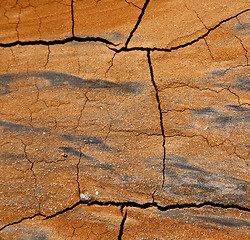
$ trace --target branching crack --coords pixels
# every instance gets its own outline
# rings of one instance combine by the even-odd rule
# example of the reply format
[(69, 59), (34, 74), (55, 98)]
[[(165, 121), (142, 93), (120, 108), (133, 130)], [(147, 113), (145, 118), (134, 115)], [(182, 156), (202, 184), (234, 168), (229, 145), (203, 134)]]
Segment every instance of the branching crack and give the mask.
[[(203, 21), (199, 15), (195, 10), (192, 10), (196, 15), (199, 20), (202, 24), (206, 30), (210, 30), (208, 28)], [(205, 37), (204, 36), (204, 41), (208, 49), (210, 55), (212, 59), (213, 60), (214, 60), (211, 50)], [(185, 3), (186, 8), (189, 10), (190, 10), (187, 6)]]
[[(69, 211), (74, 210), (77, 206), (81, 205), (94, 206), (92, 205), (105, 206), (112, 206), (121, 207), (122, 210), (125, 207), (133, 207), (143, 209), (147, 209), (153, 207), (157, 208), (160, 211), (165, 211), (177, 209), (200, 208), (207, 206), (225, 209), (231, 209), (229, 208), (235, 209), (246, 212), (250, 212), (250, 209), (236, 204), (228, 204), (216, 203), (208, 201), (206, 201), (202, 203), (191, 203), (175, 204), (171, 204), (166, 206), (162, 206), (160, 205), (156, 202), (149, 202), (141, 204), (137, 202), (120, 202), (110, 201), (104, 202), (95, 200), (93, 201), (82, 201), (80, 200), (71, 206), (66, 208), (51, 215), (47, 216), (43, 214), (39, 213), (33, 215), (29, 217), (25, 217), (17, 221), (7, 224), (1, 228), (0, 227), (0, 231), (6, 228), (7, 227), (18, 224), (25, 220), (30, 219), (32, 219), (38, 216), (40, 216), (44, 217), (43, 221), (44, 220), (50, 219), (56, 217), (65, 213)], [(123, 225), (124, 226), (126, 219), (125, 215), (123, 215), (124, 222)]]
[(245, 207), (235, 204), (228, 204), (216, 203), (208, 201), (206, 201), (202, 203), (191, 203), (175, 204), (171, 204), (166, 206), (162, 206), (160, 205), (156, 202), (149, 202), (141, 204), (137, 202), (120, 202), (110, 201), (104, 202), (95, 200), (91, 201), (92, 200), (88, 201), (81, 201), (77, 202), (71, 206), (64, 209), (51, 215), (45, 217), (44, 221), (45, 220), (53, 218), (66, 212), (72, 210), (81, 204), (90, 206), (94, 205), (103, 206), (114, 206), (123, 208), (126, 207), (133, 207), (143, 209), (152, 208), (150, 207), (155, 207), (160, 211), (166, 211), (175, 209), (196, 208), (201, 208), (205, 206), (208, 206), (221, 208), (226, 209), (230, 208), (237, 209), (243, 211), (249, 212), (250, 210), (249, 208)]
[[(225, 19), (221, 21), (212, 27), (207, 29), (207, 30), (205, 33), (198, 37), (188, 42), (175, 46), (168, 48), (164, 48), (152, 47), (154, 48), (146, 47), (134, 47), (128, 48), (127, 45), (119, 49), (109, 48), (119, 53), (120, 52), (140, 51), (153, 51), (166, 52), (170, 52), (190, 46), (202, 40), (207, 37), (210, 33), (218, 28), (223, 24), (235, 18), (236, 18), (246, 12), (250, 11), (249, 7), (248, 9), (243, 10), (235, 15)], [(129, 41), (131, 39), (130, 37)]]
[(237, 99), (238, 105), (240, 106), (246, 103), (241, 103), (241, 101), (240, 96), (231, 90), (231, 86), (220, 88), (222, 89), (217, 90), (210, 88), (207, 87), (203, 88), (198, 86), (187, 84), (189, 83), (178, 82), (174, 82), (170, 84), (161, 89), (162, 90), (172, 88), (185, 88), (185, 87), (193, 89), (200, 91), (208, 91), (218, 93), (220, 93), (224, 91), (228, 91), (230, 94), (234, 95)]
[(158, 108), (160, 117), (160, 124), (162, 136), (163, 140), (162, 139), (163, 155), (163, 168), (162, 172), (163, 176), (162, 175), (163, 180), (162, 183), (162, 187), (164, 186), (165, 180), (165, 165), (166, 155), (165, 138), (165, 134), (163, 122), (163, 117), (161, 105), (159, 95), (159, 91), (156, 83), (154, 79), (153, 69), (151, 60), (150, 51), (147, 51), (147, 55), (148, 63), (150, 71), (151, 80), (154, 87), (156, 100), (158, 104)]
[(27, 149), (26, 151), (27, 147), (27, 143), (26, 145), (22, 140), (20, 140), (23, 145), (24, 157), (31, 165), (30, 168), (26, 171), (30, 170), (32, 173), (34, 180), (34, 188), (35, 186), (34, 192), (34, 196), (38, 204), (39, 212), (40, 214), (40, 203), (38, 198), (36, 194), (37, 184), (37, 178), (35, 174), (33, 169), (35, 162), (33, 162), (28, 158)]

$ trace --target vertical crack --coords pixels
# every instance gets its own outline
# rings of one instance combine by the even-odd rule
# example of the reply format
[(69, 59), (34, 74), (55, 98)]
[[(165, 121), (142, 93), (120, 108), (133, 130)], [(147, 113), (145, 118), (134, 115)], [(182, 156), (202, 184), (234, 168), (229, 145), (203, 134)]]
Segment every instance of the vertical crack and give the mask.
[(150, 1), (151, 0), (146, 0), (139, 16), (137, 22), (134, 27), (132, 31), (131, 31), (129, 36), (126, 42), (125, 43), (125, 48), (127, 48), (128, 44), (133, 36), (134, 33), (137, 29), (142, 20), (142, 18)]
[(75, 36), (74, 29), (75, 22), (74, 21), (74, 0), (71, 0), (71, 13), (72, 27), (72, 36), (74, 37)]
[(82, 107), (80, 111), (80, 114), (77, 120), (77, 124), (76, 125), (73, 129), (77, 129), (79, 127), (80, 121), (82, 117), (84, 109), (85, 109), (86, 105), (89, 100), (87, 96), (87, 92), (85, 95), (86, 100), (84, 101), (86, 102), (84, 102)]
[(39, 26), (38, 30), (40, 38), (40, 41), (42, 37), (41, 34), (41, 24), (42, 24), (40, 15), (38, 13), (36, 8), (34, 7), (33, 7), (37, 16), (39, 20)]
[(214, 58), (212, 54), (211, 50), (207, 42), (206, 38), (204, 38), (204, 41), (208, 49), (210, 55), (212, 59), (213, 61), (214, 59)]
[(50, 45), (48, 45), (48, 52), (46, 62), (44, 65), (45, 69), (46, 68), (49, 62), (50, 54), (51, 53), (50, 49)]
[(120, 225), (120, 229), (118, 237), (118, 240), (121, 240), (123, 235), (124, 227), (127, 216), (127, 209), (124, 214), (123, 211), (124, 206), (121, 206), (121, 211), (123, 218)]
[(80, 199), (80, 197), (81, 191), (79, 179), (79, 173), (80, 175), (79, 166), (81, 161), (82, 153), (82, 149), (80, 149), (80, 155), (78, 161), (76, 165), (76, 175), (77, 179), (76, 179), (78, 190), (78, 194)]
[(245, 27), (240, 21), (238, 17), (236, 17), (236, 19), (239, 24), (240, 26), (241, 24), (241, 26), (245, 31), (246, 28)]
[(107, 79), (107, 75), (110, 70), (113, 66), (114, 62), (114, 59), (117, 53), (116, 51), (112, 57), (110, 66), (108, 68), (105, 73), (105, 79)]
[(24, 143), (22, 139), (20, 139), (21, 142), (23, 146), (24, 157), (31, 165), (29, 169), (32, 173), (34, 180), (34, 185), (35, 187), (33, 191), (34, 192), (34, 196), (38, 204), (38, 211), (40, 215), (41, 209), (40, 202), (36, 192), (38, 188), (37, 182), (37, 178), (33, 169), (34, 165), (35, 162), (32, 162), (28, 157), (27, 148), (27, 144)]
[(20, 22), (21, 15), (20, 17), (21, 13), (21, 7), (19, 11), (18, 20), (16, 26), (16, 30), (17, 38), (18, 42), (20, 39), (18, 30)]
[(165, 165), (166, 155), (165, 138), (165, 134), (163, 122), (163, 115), (162, 111), (161, 106), (159, 95), (159, 91), (155, 81), (154, 78), (152, 63), (151, 64), (150, 50), (148, 50), (147, 53), (147, 57), (150, 71), (151, 79), (153, 85), (155, 90), (155, 96), (158, 104), (158, 108), (160, 117), (160, 121), (161, 131), (163, 139), (162, 145), (164, 153), (163, 156), (163, 164), (162, 175), (163, 173), (162, 179), (163, 177), (162, 187), (164, 186), (165, 180)]

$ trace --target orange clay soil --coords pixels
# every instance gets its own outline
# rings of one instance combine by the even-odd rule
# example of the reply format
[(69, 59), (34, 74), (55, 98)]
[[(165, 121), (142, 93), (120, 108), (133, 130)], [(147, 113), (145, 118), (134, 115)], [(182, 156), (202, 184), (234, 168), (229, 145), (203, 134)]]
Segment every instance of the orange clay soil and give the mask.
[(0, 191), (0, 239), (41, 239), (46, 240), (77, 239), (230, 239), (249, 239), (249, 98), (249, 43), (250, 10), (248, 0), (210, 0), (206, 1), (162, 0), (131, 1), (119, 0), (86, 1), (80, 0), (5, 0), (0, 2)]

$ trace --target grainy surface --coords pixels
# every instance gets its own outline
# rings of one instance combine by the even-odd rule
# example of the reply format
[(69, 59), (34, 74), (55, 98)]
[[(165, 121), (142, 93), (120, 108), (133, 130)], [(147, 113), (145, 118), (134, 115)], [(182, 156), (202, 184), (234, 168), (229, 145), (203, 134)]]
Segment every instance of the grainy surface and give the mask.
[(0, 194), (0, 239), (220, 239), (249, 239), (249, 37), (250, 15), (249, 2), (245, 0), (229, 1), (183, 1), (179, 0), (165, 1), (150, 0), (140, 1), (109, 0), (103, 1), (31, 1), (0, 1)]

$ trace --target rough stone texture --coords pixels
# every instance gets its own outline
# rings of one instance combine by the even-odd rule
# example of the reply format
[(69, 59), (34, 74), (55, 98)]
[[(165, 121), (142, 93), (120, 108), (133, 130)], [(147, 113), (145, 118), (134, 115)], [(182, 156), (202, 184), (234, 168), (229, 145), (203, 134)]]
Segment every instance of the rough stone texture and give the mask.
[(125, 1), (121, 0), (91, 1), (1, 1), (0, 6), (0, 117), (0, 239), (249, 239), (249, 42), (250, 11), (248, 1), (179, 1)]

